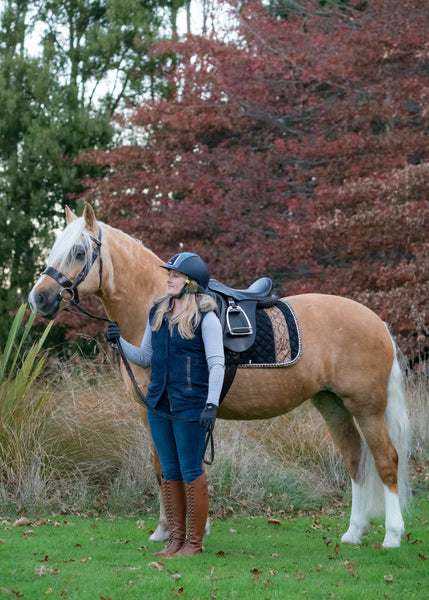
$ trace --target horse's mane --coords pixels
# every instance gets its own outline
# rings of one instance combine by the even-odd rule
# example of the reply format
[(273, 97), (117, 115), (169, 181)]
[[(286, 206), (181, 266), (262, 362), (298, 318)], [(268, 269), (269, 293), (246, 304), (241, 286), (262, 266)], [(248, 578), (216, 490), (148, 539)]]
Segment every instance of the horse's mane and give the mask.
[(59, 270), (64, 266), (73, 266), (75, 259), (72, 250), (77, 243), (84, 248), (88, 261), (91, 257), (91, 251), (93, 243), (90, 234), (85, 230), (86, 224), (84, 218), (81, 217), (68, 224), (64, 230), (56, 240), (51, 250), (48, 260), (48, 266), (56, 265)]
[[(75, 261), (75, 257), (72, 251), (74, 246), (78, 244), (84, 248), (89, 263), (92, 253), (93, 239), (86, 229), (86, 225), (84, 217), (79, 218), (69, 223), (54, 243), (49, 256), (47, 266), (56, 266), (60, 271), (64, 266), (73, 267)], [(114, 229), (107, 225), (103, 225), (109, 229), (137, 244), (150, 254), (158, 259), (157, 255), (143, 244), (142, 241), (120, 230)]]

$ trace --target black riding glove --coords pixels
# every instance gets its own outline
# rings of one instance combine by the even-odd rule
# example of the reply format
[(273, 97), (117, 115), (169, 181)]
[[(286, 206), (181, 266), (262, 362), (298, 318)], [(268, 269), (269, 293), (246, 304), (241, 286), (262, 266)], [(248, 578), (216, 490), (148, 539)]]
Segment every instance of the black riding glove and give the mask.
[(201, 415), (199, 423), (202, 428), (207, 432), (212, 432), (214, 428), (217, 414), (218, 407), (214, 404), (208, 403), (205, 407)]
[(121, 333), (120, 328), (117, 322), (118, 321), (114, 321), (109, 323), (106, 334), (107, 340), (112, 343), (116, 343), (120, 337)]

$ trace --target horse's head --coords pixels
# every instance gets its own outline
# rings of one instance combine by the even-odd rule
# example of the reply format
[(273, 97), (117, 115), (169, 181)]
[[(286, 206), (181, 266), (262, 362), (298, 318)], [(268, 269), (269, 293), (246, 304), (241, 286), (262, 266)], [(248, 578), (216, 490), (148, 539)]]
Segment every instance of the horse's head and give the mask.
[(101, 230), (91, 206), (87, 204), (82, 217), (79, 218), (66, 206), (67, 226), (55, 243), (51, 250), (46, 269), (31, 291), (29, 297), (29, 303), (33, 312), (43, 317), (54, 318), (58, 312), (66, 307), (70, 302), (78, 303), (79, 299), (94, 293), (100, 288), (102, 279), (101, 238)]

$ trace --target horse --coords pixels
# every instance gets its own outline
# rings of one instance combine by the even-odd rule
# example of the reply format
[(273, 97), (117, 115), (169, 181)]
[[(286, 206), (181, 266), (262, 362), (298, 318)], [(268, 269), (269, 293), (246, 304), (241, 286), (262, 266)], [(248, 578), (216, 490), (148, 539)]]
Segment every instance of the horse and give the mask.
[[(269, 419), (286, 413), (308, 400), (319, 410), (335, 443), (340, 451), (351, 480), (352, 500), (349, 526), (340, 541), (358, 545), (367, 531), (372, 517), (385, 514), (384, 548), (399, 548), (404, 530), (403, 511), (409, 497), (408, 475), (409, 421), (402, 385), (402, 375), (395, 344), (386, 324), (372, 310), (357, 302), (340, 296), (314, 293), (308, 293), (283, 298), (292, 308), (299, 324), (302, 349), (301, 357), (290, 366), (277, 368), (238, 368), (233, 382), (218, 411), (218, 418), (232, 420)], [(110, 320), (116, 320), (120, 326), (123, 337), (133, 344), (140, 345), (153, 299), (166, 294), (166, 271), (159, 266), (165, 264), (155, 253), (127, 234), (97, 220), (93, 208), (86, 203), (82, 216), (78, 217), (66, 206), (66, 226), (53, 245), (45, 271), (34, 285), (29, 295), (29, 306), (37, 315), (52, 319), (72, 301), (77, 304), (80, 298), (95, 296), (100, 300)], [(161, 541), (168, 535), (162, 505), (159, 524), (151, 539)], [(133, 366), (133, 371), (142, 389), (147, 389), (149, 370)], [(136, 395), (128, 376), (122, 373), (131, 394)], [(160, 465), (155, 453), (155, 468), (160, 481)], [(142, 418), (146, 411), (142, 406)]]

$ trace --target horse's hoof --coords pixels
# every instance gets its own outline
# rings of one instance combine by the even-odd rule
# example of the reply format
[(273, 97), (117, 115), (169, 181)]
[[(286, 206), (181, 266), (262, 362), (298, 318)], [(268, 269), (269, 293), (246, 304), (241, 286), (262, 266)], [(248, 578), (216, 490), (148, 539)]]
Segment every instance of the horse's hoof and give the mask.
[(149, 538), (149, 541), (154, 542), (164, 542), (168, 541), (169, 537), (169, 534), (168, 529), (165, 529), (159, 526)]
[(361, 537), (357, 532), (356, 530), (354, 531), (350, 529), (341, 537), (341, 542), (345, 543), (354, 544), (360, 544), (361, 542)]
[(383, 548), (398, 548), (400, 545), (403, 532), (402, 530), (398, 530), (396, 531), (392, 531), (386, 532), (385, 538), (382, 544)]

